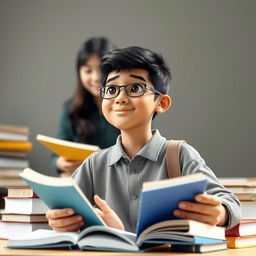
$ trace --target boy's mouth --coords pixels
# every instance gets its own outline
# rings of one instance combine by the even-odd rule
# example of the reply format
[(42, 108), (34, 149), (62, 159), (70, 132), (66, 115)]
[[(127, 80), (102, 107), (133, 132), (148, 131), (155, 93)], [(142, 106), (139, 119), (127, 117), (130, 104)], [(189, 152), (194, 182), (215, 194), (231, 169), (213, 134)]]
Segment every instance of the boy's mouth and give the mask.
[(117, 112), (126, 112), (134, 110), (132, 109), (115, 109), (112, 111)]

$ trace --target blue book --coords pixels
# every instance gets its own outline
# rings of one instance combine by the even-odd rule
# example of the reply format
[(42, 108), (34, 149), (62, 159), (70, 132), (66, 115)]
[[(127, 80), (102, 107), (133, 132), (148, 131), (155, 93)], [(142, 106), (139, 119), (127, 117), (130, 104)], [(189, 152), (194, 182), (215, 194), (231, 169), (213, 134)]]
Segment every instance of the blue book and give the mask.
[(143, 183), (143, 188), (141, 192), (140, 204), (137, 225), (137, 235), (140, 235), (143, 230), (152, 225), (156, 223), (168, 220), (179, 219), (173, 215), (173, 211), (178, 208), (178, 203), (181, 201), (194, 201), (194, 195), (204, 193), (207, 185), (207, 177), (200, 173), (192, 175), (183, 176), (176, 178), (157, 181), (147, 182)]
[(62, 178), (52, 177), (44, 175), (32, 170), (33, 169), (26, 168), (20, 175), (25, 181), (35, 192), (44, 202), (50, 209), (54, 209), (73, 208), (76, 215), (81, 215), (86, 220), (84, 225), (81, 229), (94, 225), (100, 225), (105, 226), (105, 223), (101, 219), (95, 212), (91, 204), (82, 191), (79, 187), (71, 177), (66, 178)]

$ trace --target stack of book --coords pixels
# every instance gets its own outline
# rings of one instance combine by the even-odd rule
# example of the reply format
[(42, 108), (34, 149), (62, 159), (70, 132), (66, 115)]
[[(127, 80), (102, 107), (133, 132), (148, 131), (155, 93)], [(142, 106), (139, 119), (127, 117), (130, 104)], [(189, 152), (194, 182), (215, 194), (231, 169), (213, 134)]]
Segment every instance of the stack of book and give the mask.
[(237, 196), (240, 201), (242, 214), (242, 219), (239, 224), (231, 229), (226, 231), (226, 237), (229, 242), (228, 245), (229, 248), (237, 248), (252, 247), (256, 246), (256, 178), (249, 178), (243, 177), (245, 178), (224, 178), (220, 179), (221, 183), (228, 189)]
[(29, 139), (29, 129), (28, 127), (9, 125), (0, 124), (0, 186), (20, 185), (25, 184), (19, 176), (19, 174), (24, 168), (28, 167), (29, 163), (27, 157), (28, 152), (32, 149), (32, 143), (28, 141)]
[(39, 197), (35, 194), (31, 188), (25, 187), (9, 187), (7, 196), (4, 198), (5, 202), (5, 206), (4, 211), (1, 212), (2, 217), (0, 223), (0, 239), (9, 239), (22, 234), (28, 232), (34, 231), (38, 229), (50, 229), (47, 223), (47, 220), (45, 216), (46, 211), (49, 209)]

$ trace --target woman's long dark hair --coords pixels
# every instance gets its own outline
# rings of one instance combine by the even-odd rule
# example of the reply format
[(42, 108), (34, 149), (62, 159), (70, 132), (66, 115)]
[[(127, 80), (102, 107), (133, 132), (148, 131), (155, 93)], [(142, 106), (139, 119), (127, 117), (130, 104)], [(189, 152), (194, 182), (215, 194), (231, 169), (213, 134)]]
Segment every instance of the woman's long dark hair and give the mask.
[(95, 128), (93, 122), (89, 118), (94, 111), (99, 111), (93, 97), (84, 87), (81, 81), (80, 76), (80, 68), (85, 65), (91, 55), (96, 54), (100, 58), (107, 52), (112, 49), (116, 48), (114, 44), (106, 38), (102, 37), (96, 37), (88, 40), (84, 42), (81, 48), (78, 53), (76, 62), (77, 82), (77, 86), (76, 90), (72, 99), (72, 103), (69, 115), (74, 130), (78, 132), (78, 137), (81, 142), (91, 143), (91, 142), (95, 135)]

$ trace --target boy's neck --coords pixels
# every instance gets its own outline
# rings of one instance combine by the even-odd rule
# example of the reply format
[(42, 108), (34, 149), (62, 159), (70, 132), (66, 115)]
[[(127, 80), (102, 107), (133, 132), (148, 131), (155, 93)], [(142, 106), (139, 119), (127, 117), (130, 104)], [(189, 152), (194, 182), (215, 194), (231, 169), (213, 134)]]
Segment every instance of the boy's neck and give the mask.
[(151, 125), (147, 127), (138, 127), (132, 130), (127, 131), (123, 130), (121, 130), (121, 135), (122, 145), (124, 150), (129, 158), (132, 159), (143, 147), (152, 137)]

